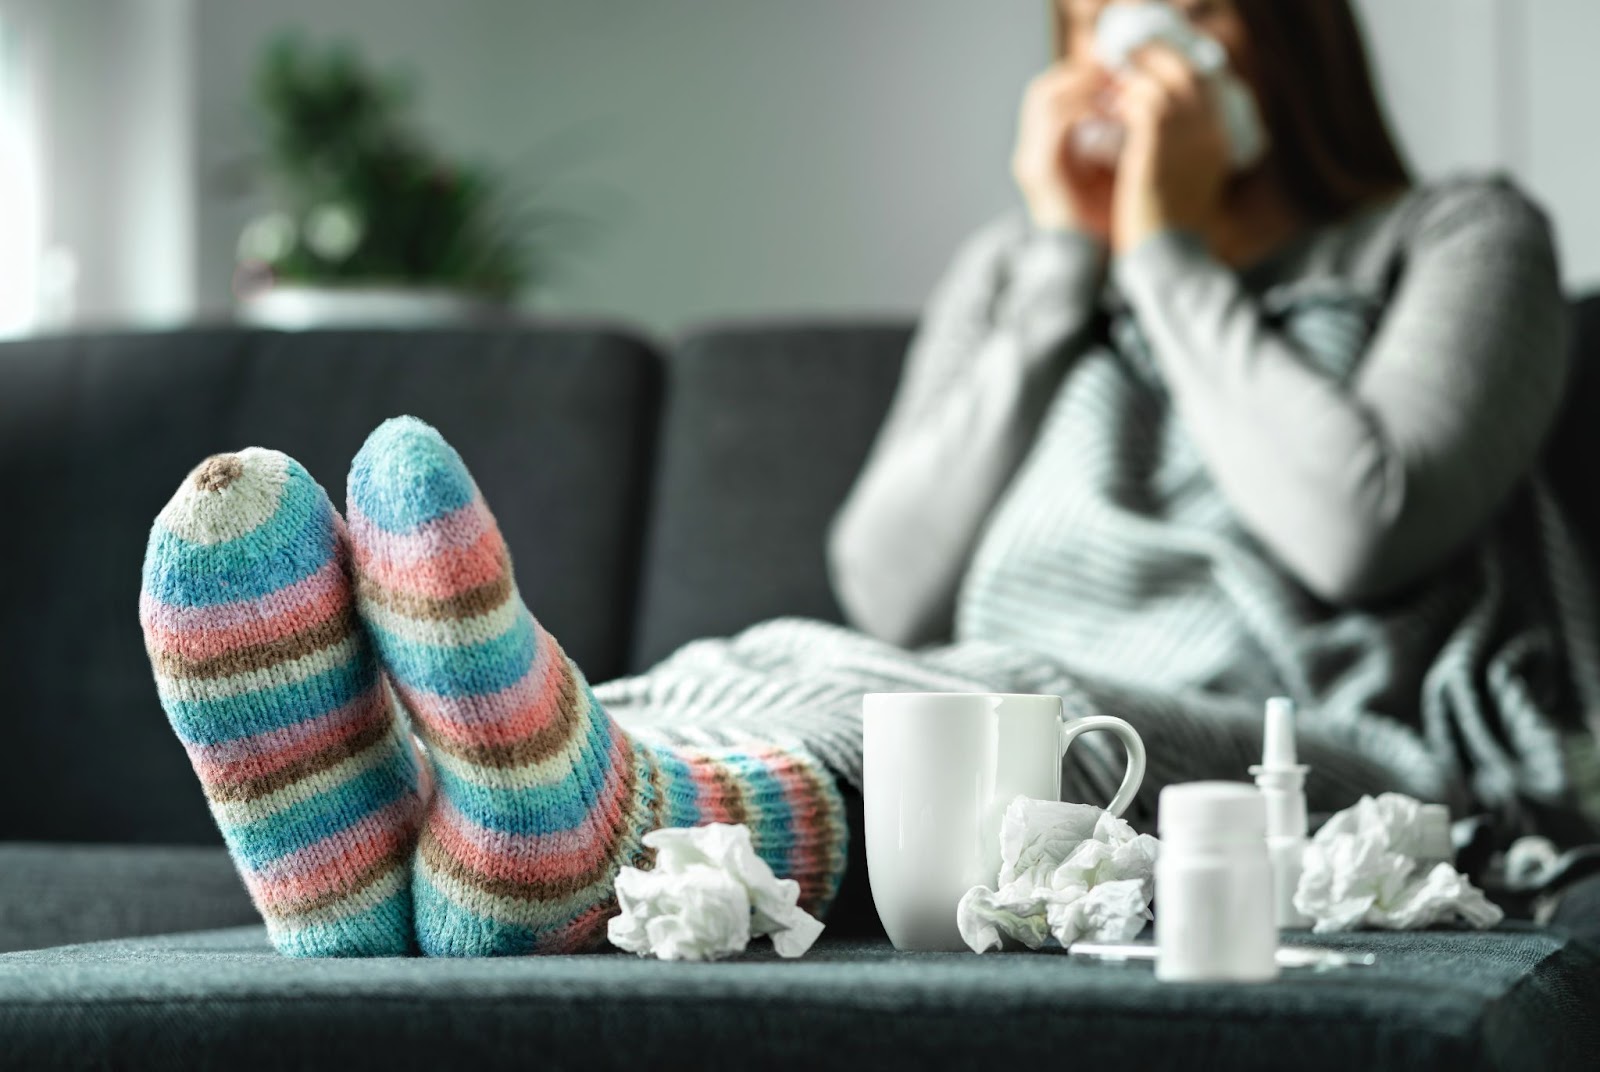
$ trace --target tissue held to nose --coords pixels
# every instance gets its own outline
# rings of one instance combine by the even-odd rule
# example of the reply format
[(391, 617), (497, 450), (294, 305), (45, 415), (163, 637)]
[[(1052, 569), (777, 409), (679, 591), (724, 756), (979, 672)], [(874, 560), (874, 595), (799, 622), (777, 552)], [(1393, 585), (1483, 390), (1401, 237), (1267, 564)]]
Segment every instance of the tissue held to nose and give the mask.
[[(1215, 40), (1197, 30), (1182, 13), (1167, 3), (1109, 3), (1100, 14), (1095, 31), (1095, 52), (1100, 62), (1111, 71), (1127, 69), (1140, 47), (1160, 42), (1183, 56), (1196, 71), (1208, 80), (1228, 136), (1231, 162), (1236, 170), (1246, 170), (1261, 160), (1267, 150), (1267, 134), (1251, 90), (1231, 71), (1225, 49)], [(1083, 157), (1111, 167), (1122, 149), (1123, 131), (1120, 123), (1110, 118), (1081, 123), (1073, 137), (1075, 151)]]

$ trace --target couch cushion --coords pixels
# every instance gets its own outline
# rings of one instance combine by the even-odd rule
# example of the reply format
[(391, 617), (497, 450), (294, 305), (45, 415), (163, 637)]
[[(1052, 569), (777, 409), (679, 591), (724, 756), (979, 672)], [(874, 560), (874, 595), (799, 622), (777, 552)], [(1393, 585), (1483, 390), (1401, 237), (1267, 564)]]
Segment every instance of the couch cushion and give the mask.
[(670, 358), (662, 443), (633, 664), (643, 670), (691, 639), (730, 633), (773, 616), (791, 614), (838, 621), (840, 612), (828, 582), (823, 552), (827, 526), (858, 472), (893, 393), (911, 329), (907, 326), (813, 326), (709, 329), (686, 337)]
[(306, 465), (342, 508), (347, 464), (369, 431), (385, 417), (410, 412), (435, 424), (458, 447), (493, 505), (518, 566), (517, 581), (537, 613), (593, 676), (610, 677), (625, 668), (658, 395), (659, 358), (635, 339), (602, 331), (553, 328), (493, 331), (277, 333), (233, 330), (48, 339), (0, 345), (0, 485), (5, 488), (6, 523), (0, 527), (0, 559), (6, 563), (6, 596), (0, 603), (0, 719), (9, 763), (0, 784), (0, 839), (184, 842), (216, 840), (197, 785), (157, 703), (136, 619), (139, 572), (149, 524), (189, 469), (210, 453), (256, 444), (285, 450)]
[(289, 960), (273, 954), (256, 928), (0, 955), (0, 1033), (7, 1057), (20, 1066), (83, 1067), (195, 1067), (408, 1068), (870, 1068), (1295, 1069), (1433, 1070), (1590, 1068), (1598, 1039), (1593, 1009), (1600, 998), (1600, 960), (1593, 949), (1550, 932), (1359, 934), (1326, 943), (1377, 952), (1379, 967), (1297, 974), (1261, 986), (1158, 985), (1148, 966), (1082, 963), (1059, 953), (898, 955), (886, 944), (824, 939), (803, 959), (781, 962), (765, 951), (720, 964), (666, 963), (619, 954), (475, 960)]
[(112, 938), (202, 930), (256, 923), (260, 920), (225, 849), (200, 846), (138, 846), (15, 844), (0, 844), (0, 951), (32, 949)]

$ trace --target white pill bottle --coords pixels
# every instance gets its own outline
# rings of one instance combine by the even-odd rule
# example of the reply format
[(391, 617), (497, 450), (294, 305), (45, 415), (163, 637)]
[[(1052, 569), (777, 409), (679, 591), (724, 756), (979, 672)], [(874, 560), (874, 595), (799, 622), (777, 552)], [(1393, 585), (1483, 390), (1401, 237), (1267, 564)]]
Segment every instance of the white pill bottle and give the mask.
[(1160, 794), (1158, 820), (1161, 848), (1155, 870), (1156, 975), (1159, 980), (1178, 982), (1261, 982), (1277, 977), (1274, 880), (1265, 837), (1266, 813), (1262, 794), (1253, 786), (1228, 782), (1198, 782), (1167, 786)]

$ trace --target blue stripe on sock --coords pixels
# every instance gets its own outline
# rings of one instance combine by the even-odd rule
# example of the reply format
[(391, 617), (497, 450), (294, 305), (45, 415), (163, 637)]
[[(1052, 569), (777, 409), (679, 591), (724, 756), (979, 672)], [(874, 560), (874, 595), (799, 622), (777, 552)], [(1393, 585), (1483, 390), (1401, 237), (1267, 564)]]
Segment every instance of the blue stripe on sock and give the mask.
[(537, 949), (538, 933), (534, 928), (507, 923), (479, 915), (453, 902), (436, 886), (428, 880), (423, 867), (419, 866), (413, 875), (413, 898), (418, 944), (425, 956), (498, 956), (527, 954)]
[(735, 776), (758, 796), (773, 796), (779, 802), (778, 806), (767, 805), (759, 809), (748, 809), (755, 813), (747, 821), (751, 828), (757, 854), (781, 877), (789, 872), (789, 855), (794, 843), (793, 829), (783, 785), (762, 761), (745, 755), (730, 755), (726, 758), (735, 771)]
[(416, 950), (413, 920), (411, 883), (405, 881), (395, 894), (367, 910), (338, 920), (298, 927), (290, 925), (272, 934), (274, 945), (282, 955), (300, 957), (369, 957), (410, 955)]
[(142, 582), (145, 591), (161, 602), (174, 607), (203, 607), (254, 600), (309, 577), (334, 557), (336, 540), (333, 511), (320, 487), (299, 467), (293, 463), (276, 512), (260, 526), (237, 539), (213, 545), (193, 544), (158, 526), (153, 529), (143, 568)]
[(348, 498), (370, 522), (391, 533), (405, 533), (467, 505), (474, 497), (474, 485), (462, 460), (436, 430), (414, 417), (391, 418), (371, 433), (353, 461), (348, 482)]
[(363, 652), (341, 665), (298, 682), (214, 700), (194, 700), (164, 699), (164, 705), (174, 730), (185, 743), (209, 745), (279, 729), (315, 718), (352, 702), (377, 684), (375, 664), (369, 652)]
[[(698, 802), (698, 794), (690, 765), (675, 752), (664, 748), (651, 748), (651, 756), (660, 771), (661, 788), (667, 803), (663, 818), (663, 827), (691, 827), (699, 824), (701, 820)], [(636, 742), (635, 747), (646, 747)]]
[(385, 762), (327, 790), (290, 806), (264, 819), (224, 829), (225, 838), (237, 857), (253, 871), (261, 871), (273, 862), (343, 831), (399, 799), (410, 790), (405, 770), (405, 756), (395, 755)]
[(565, 778), (557, 782), (526, 788), (489, 788), (457, 776), (442, 765), (436, 765), (436, 786), (467, 819), (486, 829), (519, 835), (548, 834), (576, 829), (591, 813), (604, 790), (611, 765), (609, 719), (602, 713), (592, 720), (579, 758)]
[(522, 680), (534, 662), (537, 649), (537, 638), (532, 617), (525, 609), (518, 614), (512, 627), (499, 636), (479, 644), (444, 646), (409, 640), (368, 621), (368, 627), (390, 673), (408, 688), (443, 697), (483, 696), (503, 691)]

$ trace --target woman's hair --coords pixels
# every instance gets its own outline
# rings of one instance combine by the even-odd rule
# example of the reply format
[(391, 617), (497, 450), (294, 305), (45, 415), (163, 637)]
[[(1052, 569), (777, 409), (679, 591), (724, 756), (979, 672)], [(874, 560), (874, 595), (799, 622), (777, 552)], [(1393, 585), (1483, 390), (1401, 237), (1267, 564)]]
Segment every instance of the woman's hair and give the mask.
[[(1312, 220), (1329, 220), (1411, 185), (1411, 177), (1381, 107), (1358, 20), (1348, 0), (1232, 0), (1249, 37), (1251, 72), (1264, 120), (1271, 137), (1275, 166), (1290, 198)], [(1057, 56), (1066, 54), (1068, 25), (1059, 0), (1053, 4)]]

